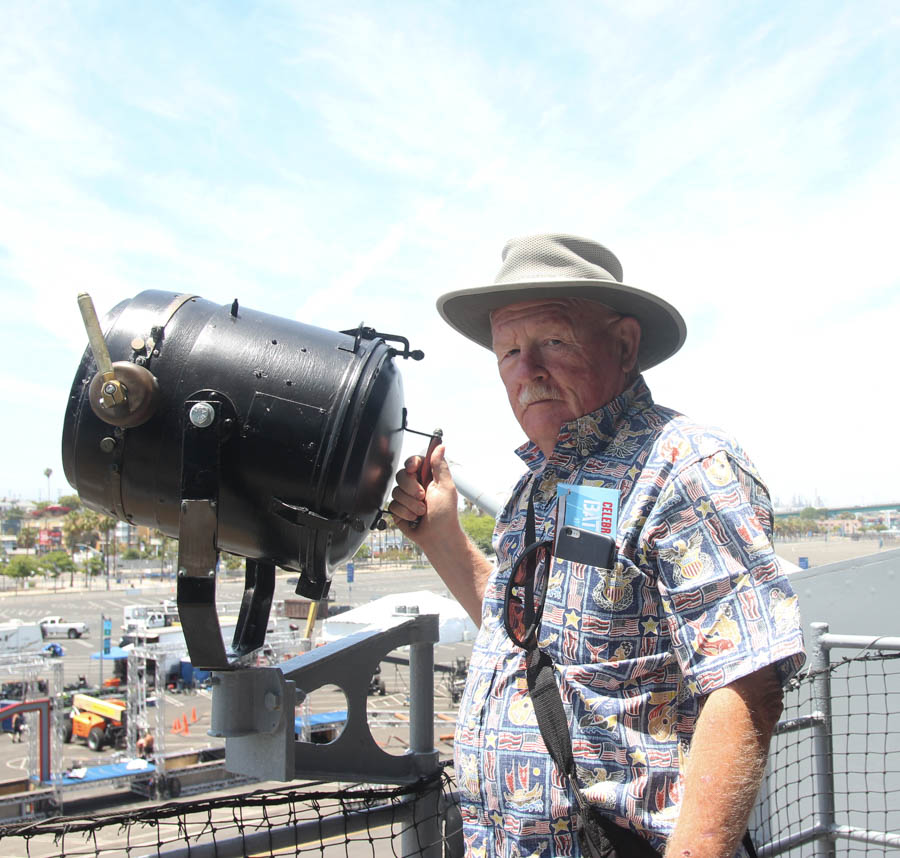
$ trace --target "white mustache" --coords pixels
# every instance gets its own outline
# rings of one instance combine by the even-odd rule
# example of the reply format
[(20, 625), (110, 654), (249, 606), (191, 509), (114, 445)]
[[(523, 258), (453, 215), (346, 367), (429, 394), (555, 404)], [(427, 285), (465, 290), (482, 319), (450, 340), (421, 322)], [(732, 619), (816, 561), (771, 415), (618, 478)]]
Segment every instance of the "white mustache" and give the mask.
[(527, 385), (522, 388), (518, 396), (518, 402), (521, 407), (525, 407), (537, 401), (561, 399), (559, 390), (553, 385), (541, 382), (535, 382)]

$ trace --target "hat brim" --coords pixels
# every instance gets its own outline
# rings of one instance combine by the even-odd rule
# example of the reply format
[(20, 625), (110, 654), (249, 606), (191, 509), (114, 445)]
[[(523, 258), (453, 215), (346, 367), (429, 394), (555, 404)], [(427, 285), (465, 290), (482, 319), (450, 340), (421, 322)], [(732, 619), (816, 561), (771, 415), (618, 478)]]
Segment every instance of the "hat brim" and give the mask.
[(514, 282), (448, 292), (437, 299), (437, 310), (446, 322), (461, 334), (492, 351), (491, 312), (518, 302), (565, 298), (585, 298), (597, 301), (621, 314), (635, 317), (641, 325), (641, 341), (638, 358), (639, 368), (643, 371), (671, 357), (685, 343), (686, 325), (681, 315), (672, 305), (650, 293), (612, 281), (585, 279), (567, 279), (556, 281)]

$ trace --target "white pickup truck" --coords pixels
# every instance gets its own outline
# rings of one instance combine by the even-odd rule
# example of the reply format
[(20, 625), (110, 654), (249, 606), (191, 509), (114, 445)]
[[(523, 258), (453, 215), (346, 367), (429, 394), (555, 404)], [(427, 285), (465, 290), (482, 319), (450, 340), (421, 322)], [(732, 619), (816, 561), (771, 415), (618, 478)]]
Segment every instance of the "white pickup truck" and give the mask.
[(88, 634), (89, 629), (86, 623), (74, 621), (68, 621), (59, 616), (48, 616), (41, 619), (39, 622), (44, 638), (62, 637), (66, 637), (70, 639), (79, 638), (83, 635)]

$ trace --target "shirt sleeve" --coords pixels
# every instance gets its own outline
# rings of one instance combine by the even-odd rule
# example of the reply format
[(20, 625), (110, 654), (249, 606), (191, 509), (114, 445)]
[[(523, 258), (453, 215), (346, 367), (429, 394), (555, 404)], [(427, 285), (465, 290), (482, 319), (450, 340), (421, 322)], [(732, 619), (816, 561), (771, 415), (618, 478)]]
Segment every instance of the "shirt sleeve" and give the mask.
[(722, 450), (697, 459), (670, 477), (644, 527), (645, 550), (656, 566), (662, 613), (671, 635), (674, 654), (693, 692), (705, 695), (769, 664), (775, 665), (783, 684), (799, 670), (805, 659), (797, 598), (777, 561), (771, 541), (773, 514), (767, 491), (751, 467), (732, 454)]

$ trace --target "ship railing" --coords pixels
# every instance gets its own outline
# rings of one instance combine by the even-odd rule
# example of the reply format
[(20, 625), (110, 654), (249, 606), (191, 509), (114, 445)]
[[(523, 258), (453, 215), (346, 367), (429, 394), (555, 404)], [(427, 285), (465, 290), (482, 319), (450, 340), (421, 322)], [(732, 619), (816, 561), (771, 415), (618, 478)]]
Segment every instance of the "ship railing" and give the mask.
[[(0, 854), (7, 846), (18, 855), (15, 837), (25, 838), (29, 855), (165, 856), (333, 854), (357, 856), (389, 854), (455, 858), (463, 853), (458, 797), (447, 764), (439, 762), (433, 749), (434, 697), (432, 644), (436, 637), (435, 619), (415, 619), (385, 633), (369, 633), (287, 664), (282, 679), (302, 690), (326, 679), (344, 689), (350, 701), (345, 739), (371, 727), (366, 716), (365, 691), (373, 665), (399, 645), (411, 645), (411, 734), (407, 758), (394, 759), (395, 779), (367, 779), (385, 760), (381, 750), (367, 758), (364, 741), (316, 748), (295, 745), (287, 733), (281, 766), (295, 766), (317, 780), (217, 795), (108, 813), (61, 817), (0, 828)], [(820, 858), (882, 854), (900, 848), (900, 679), (900, 638), (829, 634), (827, 624), (812, 625), (809, 668), (786, 691), (784, 715), (773, 738), (770, 762), (750, 828), (760, 858), (787, 854)], [(230, 720), (222, 723), (233, 736), (252, 729), (260, 712), (223, 697)], [(260, 687), (269, 703), (294, 686)], [(250, 740), (234, 762), (249, 765), (255, 758)], [(254, 682), (269, 682), (273, 675), (262, 672)], [(271, 751), (267, 765), (280, 756)]]
[[(811, 623), (808, 669), (795, 681), (785, 697), (785, 711), (774, 733), (767, 772), (751, 824), (759, 858), (788, 854), (836, 858), (839, 843), (844, 842), (840, 855), (869, 854), (853, 844), (866, 844), (874, 855), (900, 848), (900, 692), (900, 637), (830, 634), (828, 623)], [(837, 650), (851, 651), (838, 659), (834, 654)]]

